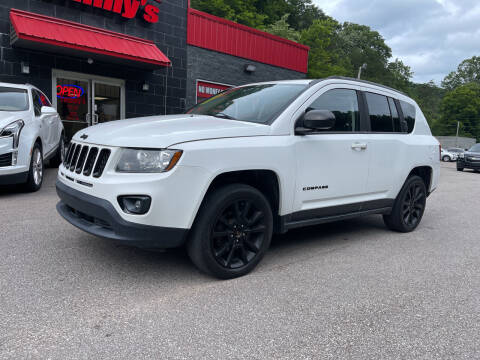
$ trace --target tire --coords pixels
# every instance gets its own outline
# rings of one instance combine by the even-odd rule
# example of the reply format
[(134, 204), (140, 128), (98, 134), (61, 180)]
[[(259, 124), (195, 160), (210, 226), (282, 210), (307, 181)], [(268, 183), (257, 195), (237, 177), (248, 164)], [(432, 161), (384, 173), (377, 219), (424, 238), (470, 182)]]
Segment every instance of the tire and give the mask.
[(414, 231), (420, 223), (424, 214), (426, 203), (426, 188), (423, 179), (418, 176), (410, 176), (407, 180), (395, 201), (394, 206), (390, 215), (384, 215), (384, 222), (389, 229), (399, 232), (406, 233)]
[(63, 161), (65, 153), (65, 141), (64, 134), (62, 133), (58, 148), (56, 153), (54, 157), (50, 160), (49, 165), (52, 167), (59, 167), (60, 165)]
[(253, 187), (242, 184), (232, 184), (218, 189), (207, 196), (198, 213), (187, 246), (188, 253), (193, 263), (203, 272), (221, 279), (231, 279), (245, 275), (252, 271), (262, 259), (270, 246), (273, 230), (273, 217), (270, 204), (263, 194)]
[(39, 143), (35, 143), (34, 147), (33, 147), (30, 165), (27, 181), (25, 185), (26, 191), (31, 192), (36, 192), (41, 188), (43, 181), (44, 168), (43, 155), (42, 149)]
[(464, 168), (457, 167), (457, 171), (462, 172), (464, 171)]
[(447, 155), (445, 156), (441, 159), (445, 162), (450, 162), (451, 161), (451, 157)]

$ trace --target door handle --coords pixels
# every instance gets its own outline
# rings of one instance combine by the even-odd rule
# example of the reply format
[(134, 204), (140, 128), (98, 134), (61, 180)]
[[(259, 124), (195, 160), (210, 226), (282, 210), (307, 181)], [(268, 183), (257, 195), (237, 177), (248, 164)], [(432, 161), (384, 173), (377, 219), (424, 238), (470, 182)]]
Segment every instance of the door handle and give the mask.
[(366, 143), (353, 143), (352, 146), (351, 146), (353, 150), (366, 150), (368, 146), (367, 145)]

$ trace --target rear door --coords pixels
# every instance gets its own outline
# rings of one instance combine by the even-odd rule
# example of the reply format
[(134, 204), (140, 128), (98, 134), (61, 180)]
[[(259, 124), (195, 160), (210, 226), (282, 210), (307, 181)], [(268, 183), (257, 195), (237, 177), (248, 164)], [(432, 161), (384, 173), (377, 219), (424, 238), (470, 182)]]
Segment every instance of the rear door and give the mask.
[(392, 98), (382, 94), (366, 91), (364, 95), (370, 123), (370, 131), (369, 140), (371, 152), (371, 156), (370, 171), (367, 186), (367, 190), (372, 206), (379, 207), (385, 207), (392, 206), (393, 200), (396, 196), (398, 183), (403, 183), (404, 179), (399, 179), (405, 174), (405, 164), (404, 159), (407, 153), (407, 145), (405, 139), (407, 128), (407, 124), (401, 120), (400, 112), (398, 102)]
[(336, 118), (336, 124), (334, 128), (328, 131), (321, 131), (308, 135), (295, 137), (295, 154), (297, 161), (297, 182), (292, 221), (301, 221), (343, 214), (360, 210), (362, 202), (366, 192), (370, 151), (368, 141), (368, 134), (362, 134), (361, 127), (360, 99), (358, 95), (358, 89), (353, 86), (342, 88), (338, 86), (331, 85), (322, 89), (306, 103), (299, 114), (300, 118), (305, 112), (312, 110), (328, 110), (333, 112)]

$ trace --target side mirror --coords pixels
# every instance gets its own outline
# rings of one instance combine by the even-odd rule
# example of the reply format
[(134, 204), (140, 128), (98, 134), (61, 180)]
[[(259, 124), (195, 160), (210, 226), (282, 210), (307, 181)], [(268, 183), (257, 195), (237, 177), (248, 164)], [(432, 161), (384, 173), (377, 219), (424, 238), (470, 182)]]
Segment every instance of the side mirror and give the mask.
[(332, 129), (335, 125), (336, 120), (335, 116), (331, 111), (323, 110), (311, 110), (304, 115), (300, 122), (302, 126), (296, 128), (296, 133), (300, 135), (305, 135), (312, 132), (317, 131), (327, 131)]
[(42, 106), (41, 109), (41, 114), (44, 115), (56, 115), (57, 113), (56, 109), (52, 107), (46, 106)]

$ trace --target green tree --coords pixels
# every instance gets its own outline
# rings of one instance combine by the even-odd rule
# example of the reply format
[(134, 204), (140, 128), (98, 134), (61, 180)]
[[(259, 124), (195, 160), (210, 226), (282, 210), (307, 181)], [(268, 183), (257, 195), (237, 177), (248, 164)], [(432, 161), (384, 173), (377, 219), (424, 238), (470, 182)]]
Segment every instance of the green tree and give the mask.
[(294, 41), (300, 41), (300, 33), (294, 29), (290, 27), (289, 23), (287, 21), (289, 14), (285, 14), (281, 19), (274, 23), (265, 27), (263, 30), (275, 35)]
[(310, 46), (309, 67), (308, 77), (313, 78), (322, 78), (333, 75), (342, 75), (346, 76), (351, 74), (351, 65), (347, 57), (343, 57), (336, 49), (336, 41), (337, 33), (340, 28), (340, 23), (330, 18), (322, 20), (315, 20), (312, 25), (301, 33), (300, 43)]
[(256, 0), (192, 0), (191, 4), (193, 8), (230, 20), (252, 27), (257, 28), (262, 27), (267, 16), (258, 12), (256, 6)]
[(458, 66), (457, 70), (452, 72), (446, 76), (441, 85), (448, 90), (452, 90), (464, 84), (473, 82), (480, 83), (480, 57), (476, 56), (465, 60)]
[(391, 49), (387, 46), (383, 37), (376, 31), (371, 30), (371, 28), (367, 26), (346, 22), (343, 25), (338, 35), (338, 49), (342, 54), (342, 56), (348, 58), (353, 68), (349, 76), (356, 76), (356, 72), (365, 62), (369, 67), (363, 72), (362, 78), (380, 83), (384, 83), (388, 76), (388, 69), (387, 71), (388, 62), (392, 55)]
[(462, 85), (447, 93), (443, 99), (441, 106), (441, 118), (438, 127), (439, 135), (454, 135), (457, 127), (457, 122), (461, 123), (460, 135), (480, 139), (480, 84), (476, 83), (469, 83), (465, 85)]
[(438, 128), (441, 121), (441, 108), (442, 100), (446, 92), (443, 88), (438, 87), (433, 81), (427, 83), (421, 84), (410, 83), (408, 89), (406, 90), (407, 94), (415, 100), (419, 105), (432, 129), (433, 135), (440, 135), (440, 131)]
[(410, 88), (411, 84), (410, 80), (412, 79), (413, 73), (410, 67), (404, 64), (398, 57), (395, 61), (388, 63), (386, 68), (387, 72), (387, 76), (385, 79), (384, 84), (392, 87), (399, 90), (406, 91)]
[(307, 29), (314, 24), (315, 20), (325, 20), (328, 18), (323, 11), (313, 4), (312, 5), (312, 0), (287, 0), (289, 17), (288, 20), (290, 26), (297, 30), (303, 30)]

